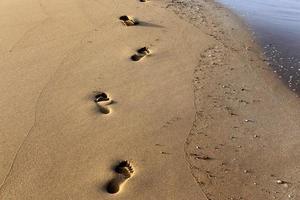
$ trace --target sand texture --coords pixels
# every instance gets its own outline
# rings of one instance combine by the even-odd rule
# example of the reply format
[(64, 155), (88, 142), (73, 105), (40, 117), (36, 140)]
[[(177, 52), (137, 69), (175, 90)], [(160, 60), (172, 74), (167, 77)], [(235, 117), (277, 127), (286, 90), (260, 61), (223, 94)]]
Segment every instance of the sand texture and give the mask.
[(260, 55), (260, 50), (252, 40), (246, 28), (230, 13), (216, 4), (204, 1), (157, 1), (111, 0), (5, 0), (0, 3), (0, 63), (1, 67), (0, 80), (1, 101), (0, 126), (0, 200), (128, 199), (169, 200), (274, 199), (285, 199), (289, 195), (294, 200), (299, 195), (300, 161), (299, 137), (300, 123), (299, 99), (279, 82), (271, 73), (267, 64)]

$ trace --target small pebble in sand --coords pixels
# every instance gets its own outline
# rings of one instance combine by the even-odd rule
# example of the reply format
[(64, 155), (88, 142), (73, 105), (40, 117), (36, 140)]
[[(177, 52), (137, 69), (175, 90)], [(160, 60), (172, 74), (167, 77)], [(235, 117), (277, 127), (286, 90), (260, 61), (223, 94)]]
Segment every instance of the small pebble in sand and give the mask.
[(248, 119), (243, 120), (246, 122), (254, 122), (254, 120)]
[(252, 137), (257, 138), (258, 138), (258, 135), (255, 135)]
[(276, 180), (276, 183), (279, 184), (284, 184), (286, 182), (281, 180)]
[(257, 183), (255, 182), (252, 184), (257, 185)]
[(245, 173), (246, 173), (250, 172), (247, 170), (242, 171)]

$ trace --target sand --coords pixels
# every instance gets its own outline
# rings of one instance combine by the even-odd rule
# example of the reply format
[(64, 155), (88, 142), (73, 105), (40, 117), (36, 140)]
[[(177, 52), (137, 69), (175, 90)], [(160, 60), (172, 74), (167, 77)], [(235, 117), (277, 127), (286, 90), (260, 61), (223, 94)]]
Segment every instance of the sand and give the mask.
[[(31, 0), (26, 2), (19, 0), (6, 0), (0, 3), (1, 44), (0, 48), (1, 82), (0, 145), (0, 200), (71, 199), (166, 199), (183, 200), (204, 199), (287, 199), (296, 199), (299, 194), (299, 138), (300, 122), (299, 99), (280, 82), (272, 73), (247, 29), (232, 13), (214, 3), (203, 1), (155, 1), (143, 2), (125, 0), (121, 1), (95, 0)], [(120, 175), (113, 168), (122, 160), (128, 160), (135, 171), (124, 182), (116, 194), (108, 194), (106, 185)], [(137, 62), (130, 59), (143, 46), (149, 47), (151, 53)], [(126, 14), (140, 22), (135, 26), (126, 26), (118, 18)], [(112, 102), (93, 102), (96, 92), (105, 92)]]

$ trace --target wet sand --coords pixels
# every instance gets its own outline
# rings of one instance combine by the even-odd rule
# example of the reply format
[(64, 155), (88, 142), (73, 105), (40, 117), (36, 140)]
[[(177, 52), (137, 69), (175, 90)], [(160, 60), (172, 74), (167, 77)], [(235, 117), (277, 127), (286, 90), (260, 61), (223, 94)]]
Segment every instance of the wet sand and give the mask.
[[(282, 85), (270, 71), (260, 51), (243, 25), (233, 14), (216, 4), (208, 2), (151, 1), (147, 2), (131, 1), (87, 1), (77, 0), (57, 1), (32, 0), (25, 2), (18, 0), (2, 1), (0, 23), (3, 27), (0, 51), (2, 68), (0, 90), (4, 95), (1, 100), (0, 175), (1, 182), (0, 199), (58, 199), (231, 199), (285, 199), (288, 195), (295, 200), (299, 186), (299, 130), (300, 126), (299, 99)], [(118, 18), (126, 14), (140, 23), (128, 27)], [(115, 168), (121, 160), (128, 160), (133, 172), (127, 167), (121, 173)], [(107, 192), (107, 184), (121, 183), (120, 190), (114, 194)], [(100, 92), (105, 92), (110, 100), (99, 101), (94, 98)], [(149, 53), (140, 53), (139, 48), (149, 47)], [(136, 54), (142, 59), (136, 60), (131, 58)]]
[(299, 95), (300, 93), (300, 58), (299, 54), (300, 50), (300, 2), (296, 0), (287, 0), (283, 1), (273, 0), (268, 0), (264, 1), (258, 0), (247, 1), (229, 0), (216, 0), (219, 2), (223, 3), (244, 19), (251, 29), (256, 39), (263, 48), (265, 54), (272, 67), (273, 71), (284, 84), (291, 90)]

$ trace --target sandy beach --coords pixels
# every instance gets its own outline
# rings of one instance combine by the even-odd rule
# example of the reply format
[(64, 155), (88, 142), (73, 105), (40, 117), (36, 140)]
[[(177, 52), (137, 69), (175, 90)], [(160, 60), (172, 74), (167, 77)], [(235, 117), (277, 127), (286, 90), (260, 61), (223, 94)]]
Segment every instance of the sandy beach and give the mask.
[(272, 73), (259, 47), (254, 41), (247, 27), (230, 11), (212, 1), (202, 0), (172, 1), (100, 0), (5, 0), (0, 3), (0, 43), (0, 90), (2, 94), (0, 120), (0, 200), (64, 200), (95, 199), (212, 200), (235, 200), (298, 199), (300, 195), (300, 108), (299, 97), (287, 89)]

